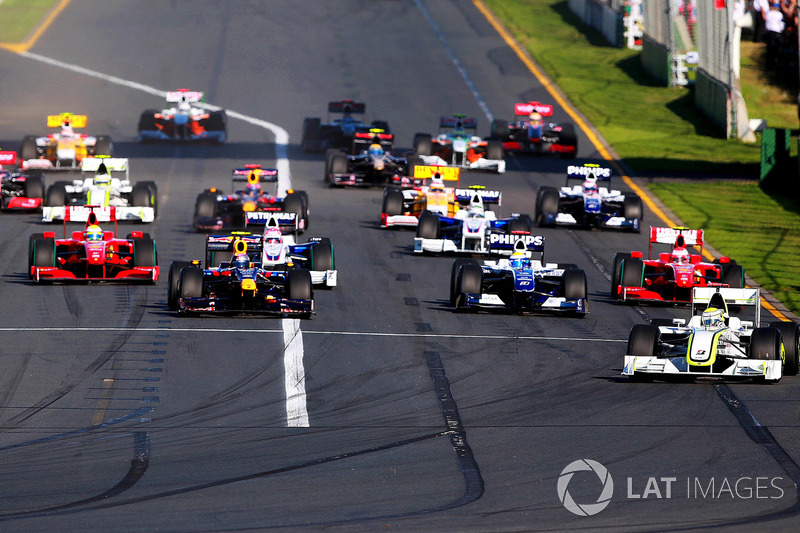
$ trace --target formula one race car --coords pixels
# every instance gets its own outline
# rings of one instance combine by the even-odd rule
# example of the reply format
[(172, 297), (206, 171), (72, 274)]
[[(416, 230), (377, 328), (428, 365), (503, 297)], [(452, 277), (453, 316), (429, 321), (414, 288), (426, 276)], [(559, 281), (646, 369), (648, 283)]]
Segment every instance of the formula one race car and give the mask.
[(19, 157), (22, 161), (21, 165), (22, 169), (71, 170), (80, 168), (83, 159), (90, 156), (111, 156), (112, 150), (112, 144), (110, 136), (99, 136), (95, 137), (74, 132), (74, 128), (87, 128), (88, 119), (86, 115), (76, 115), (69, 113), (62, 113), (58, 115), (48, 115), (47, 120), (47, 128), (60, 128), (59, 132), (40, 137), (29, 135), (24, 137), (19, 152)]
[[(440, 117), (439, 133), (436, 137), (423, 133), (416, 133), (413, 140), (413, 148), (416, 155), (420, 156), (426, 165), (452, 165), (467, 169), (492, 171), (498, 173), (505, 173), (502, 143), (497, 139), (484, 140), (473, 134), (477, 127), (477, 119), (459, 114), (451, 116), (444, 116)], [(466, 130), (472, 130), (472, 135)]]
[(114, 231), (103, 231), (98, 224), (101, 218), (116, 222), (114, 215), (114, 208), (99, 208), (87, 207), (89, 215), (86, 219), (85, 231), (73, 231), (70, 239), (66, 237), (66, 220), (63, 239), (55, 239), (55, 232), (50, 231), (31, 235), (29, 241), (29, 274), (34, 283), (59, 281), (68, 282), (111, 281), (156, 283), (159, 275), (155, 243), (148, 234), (137, 231), (132, 232), (124, 239), (116, 238), (116, 224)]
[(355, 186), (383, 186), (393, 184), (400, 186), (409, 186), (411, 180), (407, 179), (414, 165), (423, 163), (417, 158), (397, 157), (393, 155), (377, 142), (374, 142), (362, 150), (351, 155), (342, 149), (329, 149), (326, 153), (325, 171), (324, 180), (330, 187)]
[(244, 234), (240, 235), (207, 236), (205, 270), (199, 261), (173, 261), (170, 266), (168, 286), (168, 306), (180, 314), (240, 313), (309, 318), (314, 310), (312, 277), (308, 269), (291, 264), (285, 264), (272, 268), (261, 263), (263, 237), (259, 235)]
[(41, 173), (23, 173), (3, 168), (17, 165), (17, 154), (13, 151), (0, 151), (0, 211), (26, 211), (40, 209), (44, 198), (44, 178)]
[(209, 110), (209, 106), (202, 103), (204, 96), (203, 92), (189, 90), (184, 88), (166, 93), (166, 101), (171, 107), (160, 111), (151, 109), (141, 113), (138, 125), (139, 142), (167, 141), (209, 141), (216, 144), (223, 144), (226, 140), (227, 116), (225, 110), (221, 109)]
[(508, 218), (498, 219), (495, 212), (485, 209), (485, 204), (495, 203), (500, 206), (501, 196), (500, 191), (489, 191), (480, 188), (472, 190), (472, 197), (467, 207), (458, 210), (453, 217), (446, 217), (430, 211), (423, 212), (420, 216), (414, 243), (414, 253), (462, 253), (488, 255), (492, 254), (511, 255), (514, 250), (514, 244), (521, 239), (527, 245), (538, 241), (538, 236), (531, 235), (532, 222), (529, 216), (516, 214)]
[[(460, 173), (460, 167), (414, 165), (412, 184), (412, 188), (398, 187), (389, 187), (384, 190), (384, 194), (381, 215), (381, 227), (416, 227), (422, 213), (427, 211), (445, 217), (455, 217), (460, 208), (468, 206), (473, 196), (473, 190), (445, 186), (445, 182), (454, 182), (458, 184)], [(482, 192), (482, 198), (490, 203), (497, 203), (501, 200), (499, 191)]]
[(382, 146), (387, 153), (392, 151), (394, 136), (390, 131), (388, 123), (382, 120), (374, 120), (370, 124), (366, 124), (356, 119), (353, 115), (364, 115), (366, 107), (364, 103), (356, 102), (349, 100), (329, 102), (328, 113), (342, 114), (342, 117), (326, 123), (322, 123), (320, 118), (305, 118), (303, 124), (301, 147), (304, 152), (321, 152), (333, 148), (351, 150), (354, 155), (361, 152), (365, 143), (372, 144), (373, 140)]
[(129, 162), (127, 158), (88, 157), (82, 161), (81, 178), (71, 182), (59, 181), (53, 184), (47, 189), (46, 204), (42, 209), (42, 222), (49, 222), (66, 220), (85, 222), (90, 212), (82, 207), (85, 205), (108, 207), (114, 207), (115, 219), (125, 221), (153, 222), (157, 213), (157, 185), (152, 181), (144, 181), (131, 184), (129, 177)]
[[(682, 228), (651, 227), (648, 259), (643, 259), (643, 252), (617, 253), (614, 258), (611, 291), (612, 298), (622, 301), (637, 301), (684, 303), (691, 303), (692, 289), (696, 287), (725, 287), (740, 288), (744, 287), (744, 272), (742, 267), (728, 257), (721, 257), (713, 263), (703, 262), (701, 254), (690, 254), (686, 247), (699, 246), (702, 253), (703, 239), (703, 230)], [(653, 258), (653, 244), (672, 245), (672, 252), (660, 252), (657, 258)]]
[[(566, 185), (559, 189), (545, 186), (539, 188), (536, 201), (536, 219), (539, 226), (567, 225), (588, 228), (618, 229), (639, 232), (643, 215), (643, 206), (641, 198), (634, 193), (623, 193), (618, 190), (610, 189), (611, 177), (611, 169), (594, 164), (586, 164), (582, 166), (569, 166), (567, 170)], [(583, 184), (570, 186), (570, 180), (580, 180)]]
[(484, 261), (483, 266), (474, 259), (458, 258), (452, 264), (450, 286), (450, 303), (458, 310), (497, 310), (521, 313), (546, 311), (563, 312), (583, 318), (588, 311), (587, 284), (585, 272), (570, 264), (543, 263), (544, 247), (544, 237), (538, 236), (533, 242), (517, 241), (514, 245), (514, 251), (510, 258), (504, 258), (497, 261)]
[[(298, 234), (303, 233), (308, 227), (308, 194), (303, 191), (290, 191), (283, 197), (278, 197), (278, 171), (274, 169), (262, 169), (260, 164), (250, 164), (232, 170), (232, 193), (226, 194), (217, 188), (208, 189), (200, 193), (196, 200), (193, 222), (195, 229), (201, 231), (218, 231), (224, 229), (266, 225), (270, 220), (277, 219), (282, 232)], [(275, 193), (265, 192), (261, 186), (266, 183), (275, 183)]]
[[(648, 324), (636, 324), (629, 333), (623, 373), (633, 380), (641, 381), (680, 376), (688, 378), (749, 378), (761, 382), (776, 383), (784, 375), (798, 375), (798, 342), (800, 330), (795, 322), (771, 322), (767, 328), (760, 325), (760, 289), (742, 288), (697, 287), (693, 289), (691, 319), (657, 319)], [(735, 306), (741, 310), (749, 309), (755, 316), (739, 317), (729, 312), (729, 306)]]
[(577, 138), (574, 125), (567, 123), (554, 123), (544, 122), (543, 117), (551, 117), (553, 113), (553, 106), (535, 101), (515, 104), (515, 116), (520, 117), (526, 117), (527, 120), (508, 121), (500, 119), (493, 120), (491, 127), (491, 138), (500, 140), (505, 151), (537, 154), (548, 153), (559, 155), (565, 158), (574, 158), (577, 154)]

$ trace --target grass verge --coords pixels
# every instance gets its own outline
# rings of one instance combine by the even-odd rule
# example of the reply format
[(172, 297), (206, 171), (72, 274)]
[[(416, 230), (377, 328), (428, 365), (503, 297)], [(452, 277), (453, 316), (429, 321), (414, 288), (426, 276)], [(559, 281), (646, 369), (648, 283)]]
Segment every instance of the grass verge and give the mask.
[(23, 43), (35, 29), (46, 14), (50, 12), (60, 0), (4, 0), (0, 5), (0, 39), (1, 43)]

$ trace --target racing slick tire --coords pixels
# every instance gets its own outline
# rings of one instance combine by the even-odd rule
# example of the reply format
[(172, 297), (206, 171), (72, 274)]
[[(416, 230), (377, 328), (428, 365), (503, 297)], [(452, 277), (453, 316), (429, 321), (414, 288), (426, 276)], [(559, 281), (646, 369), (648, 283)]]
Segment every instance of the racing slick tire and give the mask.
[(558, 190), (552, 187), (540, 187), (540, 188), (537, 194), (536, 209), (536, 219), (537, 225), (542, 226), (547, 225), (546, 218), (550, 215), (557, 215), (559, 207), (559, 194)]
[(45, 195), (45, 187), (44, 176), (38, 172), (37, 174), (33, 174), (27, 177), (24, 187), (25, 195), (28, 198), (35, 198), (44, 199)]
[(441, 238), (440, 220), (439, 216), (429, 211), (425, 211), (420, 214), (416, 235), (418, 237), (426, 239), (437, 239)]
[(44, 239), (44, 233), (34, 233), (29, 236), (28, 255), (28, 269), (30, 275), (30, 267), (34, 265), (34, 242), (38, 239)]
[(624, 195), (623, 206), (623, 216), (627, 219), (634, 219), (640, 222), (637, 232), (641, 231), (641, 223), (643, 216), (643, 204), (641, 198), (637, 195), (633, 193), (627, 193)]
[(170, 265), (168, 276), (168, 295), (167, 300), (168, 308), (172, 310), (177, 310), (180, 293), (179, 281), (182, 269), (193, 264), (187, 261), (173, 261)]
[(491, 138), (502, 139), (500, 140), (507, 138), (509, 135), (509, 128), (508, 121), (500, 119), (494, 119), (491, 124), (490, 135)]
[(152, 206), (154, 209), (154, 216), (158, 216), (158, 191), (157, 184), (152, 181), (146, 181), (144, 182), (139, 182), (146, 185), (150, 190), (150, 195), (152, 199)]
[(28, 135), (23, 138), (19, 152), (20, 160), (25, 161), (32, 159), (37, 159), (39, 156), (39, 154), (36, 142), (36, 136), (32, 135)]
[(155, 200), (153, 192), (146, 182), (138, 182), (133, 185), (131, 196), (131, 205), (137, 207), (154, 207)]
[(213, 193), (200, 193), (196, 199), (194, 216), (196, 218), (215, 217), (217, 205), (216, 195)]
[[(634, 325), (629, 334), (626, 354), (637, 356), (655, 356), (659, 354), (659, 337), (660, 333), (658, 327), (654, 325), (641, 324)], [(629, 380), (637, 382), (651, 381), (653, 379), (651, 375), (644, 373), (637, 373), (634, 371), (633, 375), (629, 375)]]
[(519, 217), (517, 218), (513, 218), (509, 220), (507, 225), (506, 230), (508, 234), (530, 234), (532, 230), (529, 217)]
[(413, 178), (416, 165), (417, 166), (424, 166), (425, 164), (423, 160), (420, 156), (411, 154), (413, 155), (408, 155), (407, 160), (406, 175)]
[(180, 270), (178, 284), (178, 292), (181, 298), (200, 298), (203, 294), (203, 270), (197, 266), (191, 265)]
[(347, 172), (349, 159), (347, 154), (337, 150), (328, 154), (327, 163), (328, 172), (326, 172), (326, 181), (329, 181), (329, 176), (332, 174), (342, 174)]
[(482, 268), (473, 264), (465, 264), (460, 267), (456, 278), (455, 301), (454, 305), (457, 309), (464, 308), (464, 303), (463, 299), (465, 294), (481, 294), (482, 290), (483, 273)]
[(618, 289), (621, 283), (622, 261), (632, 258), (630, 253), (616, 253), (613, 262), (611, 284), (611, 297), (615, 299), (619, 298)]
[(55, 239), (49, 238), (33, 238), (32, 253), (33, 263), (29, 266), (44, 267), (52, 267), (56, 266), (56, 248)]
[(92, 155), (95, 156), (100, 156), (102, 155), (110, 157), (112, 155), (113, 145), (112, 141), (110, 136), (105, 135), (97, 136), (96, 141)]
[(70, 182), (58, 181), (48, 188), (46, 193), (45, 204), (49, 206), (62, 206), (66, 205), (67, 194), (66, 185)]
[[(284, 199), (284, 211), (294, 213), (296, 214), (298, 221), (298, 233), (303, 233), (307, 225), (306, 203), (300, 193), (294, 192), (288, 194)], [(301, 229), (300, 221), (304, 222)]]
[(309, 263), (311, 271), (321, 271), (334, 270), (334, 253), (332, 244), (330, 239), (326, 237), (327, 238), (322, 238), (311, 246), (309, 251), (310, 257)]
[(310, 271), (304, 268), (290, 270), (286, 272), (285, 285), (285, 297), (289, 299), (313, 299), (312, 281)]
[(304, 152), (310, 152), (315, 150), (318, 144), (320, 133), (320, 128), (321, 122), (320, 118), (316, 117), (310, 118), (304, 118), (302, 129), (301, 148)]
[(587, 296), (587, 280), (585, 272), (579, 269), (568, 269), (564, 271), (563, 279), (564, 289), (564, 296), (569, 299), (576, 299), (581, 298), (585, 299)]
[(157, 257), (155, 241), (151, 239), (135, 239), (132, 241), (133, 255), (133, 267), (153, 267), (157, 266)]
[(481, 268), (480, 264), (477, 260), (469, 258), (458, 258), (454, 260), (451, 269), (450, 294), (450, 304), (455, 307), (458, 294), (456, 290), (457, 288), (457, 281), (459, 272), (462, 266), (467, 265), (473, 265), (478, 268)]
[(401, 191), (390, 188), (385, 188), (383, 198), (382, 213), (391, 216), (398, 215), (403, 213), (404, 197)]
[(422, 156), (427, 156), (431, 155), (432, 149), (432, 138), (430, 134), (416, 133), (413, 139), (413, 149), (415, 154)]
[(744, 288), (745, 285), (744, 280), (744, 271), (742, 267), (736, 263), (723, 269), (723, 273), (722, 282), (729, 285), (732, 288)]
[(577, 155), (577, 137), (574, 125), (572, 124), (561, 124), (561, 131), (559, 137), (559, 143), (564, 145), (575, 146), (576, 149), (574, 151), (562, 153), (562, 158), (569, 159), (574, 159)]
[(780, 321), (769, 323), (769, 327), (778, 329), (780, 331), (784, 349), (784, 355), (783, 374), (792, 376), (797, 375), (800, 368), (800, 327), (796, 322)]
[(503, 159), (503, 146), (501, 141), (493, 139), (487, 141), (486, 154), (486, 158), (489, 160), (499, 160)]
[(207, 130), (214, 131), (221, 131), (225, 132), (227, 123), (227, 113), (223, 110), (209, 112), (209, 116), (206, 122), (206, 126)]
[(644, 265), (641, 259), (631, 257), (622, 260), (621, 273), (620, 277), (622, 286), (627, 287), (644, 287)]
[[(751, 335), (748, 356), (751, 359), (764, 360), (780, 360), (781, 356), (781, 331), (773, 327), (762, 328), (754, 328)], [(769, 383), (775, 383), (780, 380), (770, 380)], [(762, 378), (756, 381), (767, 381)]]

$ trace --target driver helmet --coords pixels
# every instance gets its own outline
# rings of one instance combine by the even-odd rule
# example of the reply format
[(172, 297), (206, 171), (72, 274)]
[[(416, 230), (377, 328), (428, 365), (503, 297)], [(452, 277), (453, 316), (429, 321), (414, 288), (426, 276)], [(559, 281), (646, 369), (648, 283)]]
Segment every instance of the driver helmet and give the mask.
[(232, 265), (236, 268), (248, 268), (250, 264), (250, 260), (249, 256), (245, 253), (241, 253), (235, 255)]
[(472, 202), (469, 207), (468, 213), (472, 216), (480, 216), (485, 215), (485, 210), (482, 203), (478, 202)]
[(437, 171), (431, 179), (429, 190), (433, 192), (443, 192), (445, 189), (444, 183), (440, 175)]
[(670, 262), (678, 264), (686, 264), (690, 263), (690, 255), (688, 251), (684, 248), (677, 248), (672, 251), (670, 258)]
[(264, 238), (265, 245), (266, 244), (274, 245), (282, 243), (282, 235), (281, 231), (277, 228), (272, 227), (266, 230)]
[(523, 252), (515, 252), (510, 256), (509, 263), (512, 268), (524, 268), (528, 267), (530, 263), (527, 255)]
[(93, 184), (97, 186), (106, 186), (110, 185), (111, 181), (111, 177), (104, 163), (101, 163), (98, 168), (93, 180)]
[(86, 241), (99, 241), (103, 240), (103, 232), (101, 228), (97, 225), (91, 225), (86, 228), (84, 233), (84, 237)]
[(539, 122), (542, 118), (542, 117), (538, 112), (534, 111), (535, 112), (530, 113), (530, 117), (531, 121), (535, 122)]
[(584, 194), (597, 194), (599, 189), (596, 181), (588, 179), (583, 182), (583, 190)]
[(711, 329), (718, 329), (724, 325), (724, 314), (723, 310), (709, 306), (702, 314), (701, 319), (701, 324), (704, 328)]
[(385, 152), (383, 148), (380, 144), (375, 143), (370, 145), (368, 149), (369, 155), (375, 158), (381, 158), (384, 156)]

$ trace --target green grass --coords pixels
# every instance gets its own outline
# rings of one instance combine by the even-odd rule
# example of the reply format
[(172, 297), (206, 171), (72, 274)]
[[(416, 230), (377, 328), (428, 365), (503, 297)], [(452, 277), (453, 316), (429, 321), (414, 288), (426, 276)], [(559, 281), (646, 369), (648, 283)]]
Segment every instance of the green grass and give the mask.
[[(730, 181), (658, 179), (649, 185), (650, 190), (678, 215), (687, 226), (706, 229), (706, 241), (720, 252), (733, 258), (743, 265), (747, 273), (795, 313), (800, 315), (800, 284), (797, 280), (800, 262), (800, 203), (784, 195), (768, 194), (757, 185), (760, 145), (725, 139), (723, 132), (710, 124), (694, 106), (692, 88), (670, 88), (658, 86), (642, 71), (637, 51), (614, 48), (597, 32), (585, 26), (569, 11), (566, 0), (483, 0), (580, 111), (589, 119), (634, 173), (642, 171), (691, 176), (699, 172), (735, 176), (742, 179)], [(764, 45), (744, 41), (742, 48), (741, 83), (750, 118), (765, 118), (771, 127), (797, 128), (797, 86), (765, 73), (763, 67)]]
[(4, 0), (0, 6), (0, 42), (8, 43), (19, 43), (24, 42), (51, 9), (57, 4), (60, 0)]

